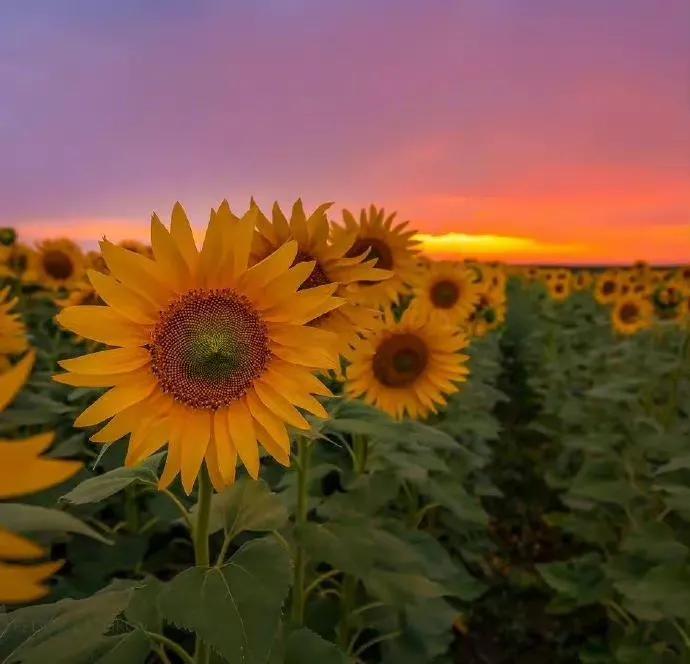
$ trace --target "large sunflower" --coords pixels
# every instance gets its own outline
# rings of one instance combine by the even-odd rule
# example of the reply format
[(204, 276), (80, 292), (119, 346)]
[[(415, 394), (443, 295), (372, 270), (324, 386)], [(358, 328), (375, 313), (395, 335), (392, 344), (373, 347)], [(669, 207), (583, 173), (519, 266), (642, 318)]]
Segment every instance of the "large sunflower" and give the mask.
[(292, 240), (252, 267), (248, 267), (257, 211), (255, 207), (235, 223), (213, 212), (202, 247), (198, 251), (186, 213), (178, 203), (173, 211), (170, 231), (154, 216), (150, 227), (154, 260), (104, 241), (100, 244), (110, 275), (88, 272), (95, 290), (108, 305), (66, 307), (56, 319), (75, 334), (116, 347), (60, 363), (69, 373), (58, 376), (56, 380), (72, 385), (112, 388), (80, 415), (74, 425), (84, 427), (108, 422), (91, 440), (109, 444), (131, 433), (126, 463), (131, 467), (168, 443), (168, 455), (159, 486), (167, 487), (179, 473), (186, 492), (191, 492), (203, 460), (217, 491), (234, 482), (237, 456), (255, 479), (259, 473), (259, 443), (279, 462), (288, 466), (290, 446), (286, 423), (302, 430), (310, 427), (296, 406), (324, 418), (327, 412), (313, 396), (330, 394), (311, 372), (336, 367), (336, 335), (307, 324), (341, 305), (342, 300), (333, 296), (337, 283), (299, 290), (315, 268), (314, 261), (293, 265), (299, 246)]
[(414, 299), (410, 307), (422, 316), (431, 318), (435, 321), (452, 325), (464, 323), (471, 314), (479, 299), (479, 289), (476, 283), (476, 273), (462, 263), (447, 261), (432, 262), (419, 271), (413, 282)]
[(614, 329), (619, 333), (625, 335), (631, 335), (636, 333), (645, 328), (650, 326), (653, 320), (653, 307), (648, 299), (636, 295), (630, 294), (617, 299), (611, 311), (611, 318)]
[(352, 362), (347, 368), (345, 390), (351, 397), (358, 397), (399, 419), (406, 415), (413, 418), (422, 418), (446, 403), (446, 396), (458, 390), (457, 383), (465, 381), (468, 371), (466, 364), (468, 356), (461, 353), (468, 343), (466, 336), (457, 330), (421, 317), (408, 309), (400, 322), (395, 322), (392, 313), (388, 311), (375, 329), (357, 342), (351, 357)]
[(53, 240), (46, 240), (38, 244), (35, 252), (30, 255), (25, 280), (37, 283), (47, 288), (56, 290), (70, 287), (81, 280), (85, 274), (85, 258), (78, 245), (67, 239), (57, 239)]
[(333, 242), (337, 245), (344, 241), (343, 234), (355, 238), (345, 256), (353, 258), (363, 256), (368, 260), (375, 259), (374, 267), (391, 271), (392, 275), (389, 279), (372, 283), (360, 282), (350, 289), (356, 301), (370, 306), (381, 307), (397, 302), (401, 294), (409, 292), (409, 285), (416, 271), (417, 246), (419, 242), (413, 239), (416, 231), (407, 229), (408, 222), (394, 224), (395, 213), (386, 216), (384, 209), (378, 209), (373, 205), (367, 210), (361, 210), (359, 222), (348, 210), (343, 210), (343, 225), (332, 224)]
[[(80, 462), (44, 458), (40, 456), (51, 444), (53, 436), (49, 433), (37, 435), (20, 441), (0, 440), (0, 499), (11, 498), (39, 491), (60, 483), (75, 474), (81, 467)], [(46, 557), (46, 551), (29, 540), (0, 527), (0, 603), (23, 603), (35, 601), (46, 595), (49, 589), (43, 584), (63, 565), (59, 560), (35, 564), (17, 564), (17, 561), (35, 560)], [(27, 379), (34, 361), (34, 353), (27, 353), (21, 361), (0, 375), (0, 413), (12, 401)]]
[(17, 297), (10, 298), (10, 288), (8, 286), (0, 290), (0, 370), (5, 368), (8, 361), (6, 356), (22, 354), (28, 347), (26, 329), (18, 314), (11, 312), (17, 302)]
[[(358, 305), (350, 301), (352, 292), (361, 282), (376, 283), (391, 277), (391, 272), (374, 267), (375, 259), (365, 260), (365, 255), (348, 256), (356, 238), (351, 234), (342, 234), (333, 242), (329, 241), (329, 224), (325, 213), (331, 204), (320, 205), (309, 217), (305, 213), (300, 199), (293, 205), (289, 220), (276, 202), (273, 207), (271, 221), (257, 208), (257, 232), (254, 239), (252, 258), (260, 261), (289, 241), (296, 241), (298, 249), (294, 264), (313, 262), (314, 268), (299, 289), (332, 284), (338, 284), (334, 294), (343, 298), (344, 304), (313, 321), (312, 325), (338, 334), (343, 351), (357, 334), (372, 328), (379, 317), (378, 311), (365, 306)], [(232, 215), (225, 201), (218, 213)]]

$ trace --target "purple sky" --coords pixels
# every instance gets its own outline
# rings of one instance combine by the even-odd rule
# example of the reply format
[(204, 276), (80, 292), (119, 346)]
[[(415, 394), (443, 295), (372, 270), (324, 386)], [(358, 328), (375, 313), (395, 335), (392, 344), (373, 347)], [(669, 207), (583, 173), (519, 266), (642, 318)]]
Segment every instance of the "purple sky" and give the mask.
[(583, 245), (586, 254), (599, 257), (617, 241), (625, 245), (615, 256), (651, 251), (650, 258), (690, 258), (690, 2), (683, 0), (286, 0), (235, 2), (176, 0), (1, 0), (0, 19), (0, 224), (83, 236), (84, 223), (111, 230), (116, 220), (144, 222), (153, 208), (166, 215), (176, 198), (202, 223), (210, 207), (224, 197), (241, 209), (252, 194), (264, 205), (276, 198), (287, 203), (301, 194), (308, 205), (333, 199), (339, 208), (377, 202), (411, 217), (421, 230), (438, 234), (453, 231), (523, 236), (549, 243)]

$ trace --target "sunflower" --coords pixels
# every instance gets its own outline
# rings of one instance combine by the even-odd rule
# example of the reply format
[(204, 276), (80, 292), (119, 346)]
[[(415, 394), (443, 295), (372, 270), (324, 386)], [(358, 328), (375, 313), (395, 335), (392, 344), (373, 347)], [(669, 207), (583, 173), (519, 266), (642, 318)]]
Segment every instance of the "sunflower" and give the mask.
[(652, 296), (652, 300), (657, 317), (663, 320), (678, 320), (684, 316), (684, 312), (681, 305), (684, 299), (684, 294), (682, 286), (679, 283), (672, 282), (659, 285), (654, 291)]
[(573, 291), (585, 291), (590, 289), (594, 281), (591, 273), (587, 270), (579, 270), (573, 274), (571, 283)]
[(399, 323), (395, 321), (392, 313), (387, 311), (375, 330), (358, 341), (352, 355), (352, 362), (346, 370), (345, 392), (352, 397), (363, 397), (366, 402), (377, 407), (399, 420), (406, 416), (413, 418), (423, 418), (446, 404), (446, 396), (457, 391), (459, 382), (464, 382), (468, 374), (467, 362), (468, 356), (461, 353), (468, 343), (466, 336), (457, 330), (431, 320), (423, 318), (408, 309)]
[(561, 302), (566, 300), (570, 295), (572, 291), (572, 280), (571, 273), (566, 270), (559, 270), (554, 273), (553, 278), (546, 283), (549, 295), (554, 301)]
[(153, 260), (103, 240), (101, 247), (110, 275), (89, 271), (89, 279), (107, 306), (78, 306), (65, 308), (56, 316), (59, 323), (73, 333), (115, 347), (60, 363), (69, 372), (55, 379), (72, 386), (111, 387), (76, 419), (75, 426), (86, 427), (110, 421), (90, 439), (95, 442), (111, 443), (130, 433), (126, 465), (133, 466), (168, 443), (168, 456), (159, 484), (164, 489), (180, 474), (185, 492), (190, 493), (204, 461), (214, 487), (219, 491), (234, 481), (238, 456), (252, 478), (259, 477), (259, 442), (280, 464), (289, 465), (290, 443), (285, 423), (302, 430), (310, 427), (296, 406), (322, 418), (327, 412), (313, 395), (329, 395), (329, 391), (312, 375), (312, 371), (337, 367), (336, 335), (307, 324), (343, 304), (334, 294), (337, 283), (298, 290), (315, 269), (314, 261), (293, 265), (298, 251), (298, 242), (290, 241), (250, 268), (249, 260), (257, 212), (255, 207), (237, 222), (212, 212), (201, 251), (197, 248), (187, 216), (179, 204), (175, 204), (170, 231), (154, 216), (151, 223)]
[[(82, 467), (79, 462), (44, 458), (40, 455), (51, 445), (53, 437), (49, 432), (19, 441), (0, 440), (0, 498), (11, 498), (43, 490), (60, 483), (75, 474)], [(29, 540), (0, 527), (0, 603), (25, 603), (35, 601), (46, 595), (49, 589), (43, 584), (63, 565), (61, 561), (52, 561), (30, 565), (17, 563), (17, 561), (35, 560), (46, 557), (46, 551)], [(0, 375), (0, 413), (10, 403), (26, 381), (34, 361), (34, 354), (30, 351), (18, 363)]]
[(359, 221), (347, 210), (343, 210), (343, 225), (332, 224), (333, 243), (337, 245), (345, 241), (343, 235), (352, 236), (354, 240), (346, 254), (347, 257), (353, 258), (362, 256), (368, 260), (375, 259), (374, 267), (389, 271), (393, 274), (389, 279), (372, 283), (360, 282), (351, 287), (352, 300), (362, 304), (377, 307), (386, 306), (399, 300), (400, 295), (409, 292), (409, 285), (416, 271), (417, 246), (419, 242), (413, 238), (417, 231), (406, 229), (409, 221), (394, 225), (395, 213), (386, 216), (383, 210), (371, 205), (368, 212), (362, 209)]
[(490, 331), (500, 326), (505, 319), (506, 309), (506, 298), (504, 292), (496, 291), (486, 287), (479, 289), (479, 298), (472, 313), (467, 320), (466, 327), (473, 336), (480, 337), (484, 336)]
[[(340, 348), (346, 355), (348, 346), (358, 334), (372, 328), (379, 317), (379, 311), (352, 302), (352, 293), (360, 283), (376, 283), (391, 278), (391, 272), (374, 267), (375, 259), (366, 260), (362, 253), (353, 257), (348, 255), (356, 238), (351, 234), (342, 234), (333, 242), (329, 241), (329, 225), (326, 214), (331, 203), (320, 205), (309, 217), (305, 213), (300, 199), (293, 205), (289, 220), (276, 202), (272, 208), (272, 222), (252, 203), (257, 215), (257, 232), (254, 238), (252, 254), (253, 260), (261, 260), (289, 241), (295, 241), (298, 247), (295, 264), (307, 262), (314, 264), (313, 269), (299, 289), (336, 284), (335, 294), (345, 300), (343, 305), (314, 320), (311, 325), (336, 333), (341, 341)], [(225, 201), (217, 212), (233, 218), (228, 205)]]
[(34, 252), (27, 246), (16, 242), (10, 246), (0, 246), (0, 277), (5, 277), (17, 279), (24, 279), (28, 267), (32, 256)]
[(90, 281), (85, 280), (76, 285), (69, 292), (66, 297), (55, 299), (55, 303), (62, 308), (80, 305), (91, 305), (104, 304), (104, 302), (98, 295), (95, 289)]
[(598, 276), (595, 282), (594, 293), (596, 301), (601, 304), (610, 304), (615, 300), (619, 290), (619, 285), (618, 274), (614, 271), (608, 270)]
[(611, 314), (612, 325), (617, 332), (624, 335), (631, 335), (651, 325), (653, 318), (653, 308), (650, 302), (645, 298), (634, 295), (618, 297), (612, 309)]
[(24, 352), (28, 347), (26, 329), (18, 314), (10, 312), (18, 301), (16, 297), (10, 298), (10, 288), (8, 286), (0, 290), (0, 369), (4, 368), (8, 361), (6, 356), (13, 355), (17, 355)]
[(79, 247), (69, 239), (57, 239), (55, 240), (45, 240), (37, 245), (37, 249), (30, 257), (26, 275), (26, 281), (38, 283), (49, 289), (57, 290), (63, 288), (68, 288), (83, 279), (85, 272), (85, 258)]
[(100, 251), (88, 251), (86, 254), (86, 265), (87, 269), (92, 269), (102, 273), (107, 274), (108, 270), (102, 255)]
[(479, 298), (478, 286), (475, 282), (476, 274), (461, 263), (446, 261), (433, 262), (416, 276), (413, 282), (414, 298), (410, 308), (416, 311), (422, 318), (428, 317), (436, 321), (450, 325), (464, 323), (472, 312)]

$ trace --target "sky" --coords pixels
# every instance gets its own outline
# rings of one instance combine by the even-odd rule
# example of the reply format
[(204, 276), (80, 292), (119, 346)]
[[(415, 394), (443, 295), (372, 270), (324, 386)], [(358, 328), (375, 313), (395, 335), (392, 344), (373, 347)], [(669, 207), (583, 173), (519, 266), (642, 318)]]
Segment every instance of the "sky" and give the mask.
[(427, 253), (439, 257), (472, 257), (524, 262), (690, 262), (690, 2), (684, 0), (91, 0), (2, 0), (0, 7), (0, 226), (14, 226), (26, 241), (65, 235), (89, 245), (105, 234), (112, 240), (146, 237), (151, 211), (166, 217), (177, 199), (201, 228), (211, 208), (227, 197), (235, 211), (245, 210), (251, 195), (264, 207), (276, 200), (288, 206), (299, 196), (308, 208), (333, 200), (332, 217), (338, 221), (342, 208), (357, 209), (376, 202), (418, 228)]

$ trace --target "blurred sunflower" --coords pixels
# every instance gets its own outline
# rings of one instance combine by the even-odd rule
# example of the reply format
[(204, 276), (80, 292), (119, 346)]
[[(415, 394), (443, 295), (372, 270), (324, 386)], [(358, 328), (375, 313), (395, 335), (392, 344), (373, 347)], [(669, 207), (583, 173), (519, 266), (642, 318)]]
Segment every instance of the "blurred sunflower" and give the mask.
[[(390, 278), (392, 272), (374, 267), (375, 259), (365, 259), (363, 252), (353, 257), (348, 255), (355, 240), (353, 234), (342, 234), (333, 242), (329, 241), (330, 228), (326, 215), (330, 203), (319, 206), (308, 218), (305, 213), (300, 199), (293, 206), (289, 220), (284, 214), (278, 204), (274, 203), (271, 221), (256, 206), (257, 220), (257, 232), (254, 237), (252, 257), (255, 261), (264, 259), (288, 241), (295, 241), (298, 248), (294, 264), (313, 263), (313, 269), (299, 289), (336, 284), (335, 295), (343, 298), (343, 305), (315, 319), (311, 325), (336, 333), (341, 341), (341, 350), (345, 353), (348, 346), (358, 334), (372, 328), (379, 317), (379, 311), (352, 302), (352, 292), (362, 283), (374, 284)], [(225, 201), (217, 213), (233, 218), (229, 207)]]
[(446, 396), (459, 390), (457, 383), (465, 381), (469, 371), (466, 365), (468, 357), (460, 352), (469, 344), (466, 336), (457, 330), (433, 321), (423, 319), (408, 309), (400, 321), (396, 322), (391, 312), (387, 311), (375, 330), (357, 342), (352, 355), (352, 363), (347, 367), (345, 392), (352, 397), (361, 397), (368, 403), (377, 407), (398, 419), (408, 416), (412, 418), (422, 418), (446, 404)]
[[(0, 440), (0, 499), (11, 498), (43, 490), (62, 482), (75, 474), (81, 467), (80, 462), (44, 458), (40, 455), (52, 444), (53, 435), (49, 433), (34, 436), (20, 441)], [(46, 582), (62, 565), (61, 560), (28, 565), (22, 561), (45, 558), (47, 553), (44, 549), (23, 537), (4, 529), (0, 528), (0, 603), (24, 603), (36, 601), (48, 593)], [(18, 363), (0, 375), (0, 413), (10, 403), (26, 381), (34, 361), (34, 353), (26, 354)]]
[(633, 295), (627, 295), (617, 299), (611, 311), (611, 318), (614, 329), (619, 333), (625, 335), (632, 335), (650, 326), (653, 320), (653, 308), (650, 302), (645, 298)]
[(572, 291), (572, 279), (569, 271), (559, 270), (554, 273), (554, 278), (547, 282), (547, 288), (549, 295), (554, 301), (561, 302), (566, 300), (570, 295)]
[(391, 278), (375, 282), (359, 282), (351, 287), (351, 300), (368, 306), (381, 307), (398, 301), (401, 295), (409, 292), (409, 285), (416, 271), (417, 246), (419, 242), (413, 238), (417, 231), (406, 229), (409, 221), (394, 225), (395, 213), (386, 216), (383, 209), (378, 209), (372, 205), (368, 211), (361, 210), (359, 223), (348, 210), (343, 210), (343, 225), (333, 224), (332, 229), (333, 244), (339, 246), (344, 242), (350, 242), (342, 236), (350, 236), (354, 239), (346, 254), (348, 258), (364, 257), (367, 261), (374, 260), (373, 266), (391, 272)]
[(92, 251), (87, 251), (86, 258), (86, 265), (87, 269), (92, 269), (102, 273), (107, 274), (108, 270), (103, 257), (100, 251)]
[(33, 252), (30, 248), (23, 244), (16, 242), (10, 246), (0, 246), (0, 277), (4, 277), (18, 279), (23, 279), (27, 270)]
[(601, 304), (611, 304), (615, 299), (618, 294), (619, 286), (618, 279), (618, 275), (615, 271), (607, 270), (596, 278), (594, 289), (594, 295), (597, 302)]
[(131, 239), (124, 239), (118, 243), (118, 246), (128, 250), (150, 258), (152, 258), (153, 254), (151, 246), (149, 246), (139, 241)]
[(410, 307), (423, 318), (428, 317), (437, 322), (444, 323), (451, 325), (465, 322), (472, 312), (479, 298), (479, 291), (475, 280), (477, 275), (462, 263), (447, 261), (431, 262), (427, 267), (419, 271), (413, 280), (413, 288), (414, 298)]
[(25, 326), (19, 315), (10, 311), (14, 308), (18, 301), (17, 297), (10, 298), (10, 288), (8, 286), (0, 290), (0, 370), (3, 370), (9, 362), (8, 356), (17, 355), (24, 352), (28, 348), (28, 344)]
[(74, 284), (79, 282), (85, 276), (85, 258), (78, 245), (67, 239), (56, 239), (54, 240), (45, 240), (38, 244), (36, 250), (29, 257), (29, 262), (25, 276), (26, 281), (37, 283), (49, 289), (57, 290), (63, 288), (68, 289)]
[(55, 299), (55, 303), (62, 308), (71, 306), (84, 305), (90, 305), (105, 304), (99, 296), (90, 281), (84, 280), (73, 287), (69, 292), (66, 297)]
[(685, 298), (683, 290), (680, 284), (671, 282), (659, 285), (654, 291), (652, 296), (652, 300), (657, 317), (663, 320), (679, 320), (685, 315), (681, 304)]
[(341, 305), (343, 300), (333, 296), (337, 283), (299, 290), (315, 269), (314, 260), (293, 265), (298, 252), (298, 242), (289, 241), (252, 267), (248, 267), (257, 212), (254, 207), (240, 220), (232, 221), (212, 212), (201, 250), (197, 248), (187, 216), (179, 204), (175, 204), (170, 231), (154, 216), (151, 223), (153, 260), (103, 240), (101, 247), (110, 275), (89, 271), (89, 279), (107, 306), (78, 306), (65, 308), (56, 316), (59, 323), (76, 334), (117, 347), (59, 363), (69, 372), (55, 377), (68, 385), (112, 388), (85, 410), (74, 423), (79, 428), (109, 422), (91, 438), (94, 442), (111, 443), (130, 433), (126, 465), (133, 466), (168, 443), (168, 456), (159, 486), (167, 487), (179, 473), (186, 492), (190, 494), (204, 460), (215, 489), (233, 484), (238, 456), (253, 478), (259, 477), (259, 442), (280, 464), (289, 465), (290, 442), (285, 424), (306, 430), (310, 426), (296, 407), (325, 418), (326, 410), (313, 396), (330, 394), (311, 371), (336, 368), (336, 335), (307, 324)]
[(504, 292), (493, 291), (489, 288), (484, 287), (479, 289), (479, 298), (472, 313), (470, 315), (467, 321), (466, 326), (472, 336), (480, 337), (484, 336), (490, 331), (500, 326), (505, 319), (506, 307), (506, 297)]
[(591, 273), (588, 270), (582, 269), (574, 273), (572, 279), (571, 283), (573, 291), (585, 291), (590, 289), (593, 283), (593, 278)]

